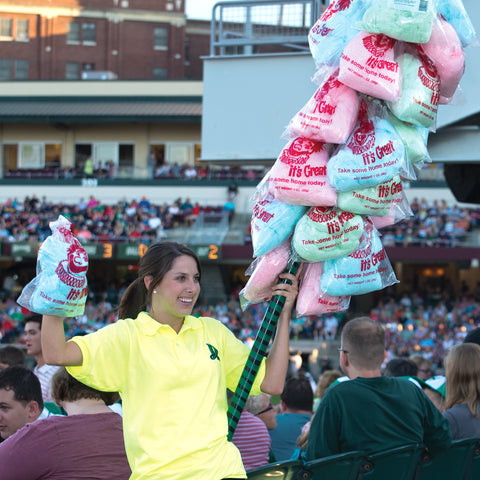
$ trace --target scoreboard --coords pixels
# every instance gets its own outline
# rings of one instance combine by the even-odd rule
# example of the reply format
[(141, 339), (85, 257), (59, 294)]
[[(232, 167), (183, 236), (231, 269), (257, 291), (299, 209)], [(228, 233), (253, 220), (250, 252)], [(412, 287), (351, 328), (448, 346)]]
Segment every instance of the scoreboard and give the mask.
[[(142, 243), (126, 243), (100, 242), (98, 243), (87, 243), (82, 245), (90, 259), (138, 260), (144, 255), (149, 245)], [(19, 242), (15, 243), (0, 243), (0, 256), (31, 258), (36, 258), (41, 243), (33, 242)], [(198, 257), (201, 261), (215, 261), (222, 260), (222, 250), (221, 245), (213, 244), (206, 244), (204, 245), (187, 245)]]

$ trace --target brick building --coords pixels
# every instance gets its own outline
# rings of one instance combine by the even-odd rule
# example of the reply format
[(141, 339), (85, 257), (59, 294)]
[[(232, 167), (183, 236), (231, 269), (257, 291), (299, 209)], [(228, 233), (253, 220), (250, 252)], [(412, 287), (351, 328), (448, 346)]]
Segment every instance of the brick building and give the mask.
[(59, 80), (98, 79), (155, 80), (202, 79), (202, 66), (199, 57), (208, 53), (209, 22), (194, 21), (190, 29), (193, 39), (186, 38), (188, 29), (185, 13), (185, 0), (0, 0), (0, 80)]

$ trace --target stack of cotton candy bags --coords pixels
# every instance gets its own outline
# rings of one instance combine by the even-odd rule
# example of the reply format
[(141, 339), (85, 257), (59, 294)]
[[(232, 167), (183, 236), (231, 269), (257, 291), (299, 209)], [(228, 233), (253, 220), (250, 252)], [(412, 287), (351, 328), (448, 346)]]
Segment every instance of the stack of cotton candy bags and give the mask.
[(337, 296), (360, 295), (379, 290), (398, 282), (388, 259), (377, 231), (369, 221), (365, 225), (364, 233), (361, 239), (359, 247), (352, 254), (338, 259), (326, 260), (323, 264), (323, 272), (321, 278), (322, 291), (330, 295)]
[(334, 205), (336, 201), (336, 192), (330, 185), (327, 176), (327, 164), (329, 156), (328, 151), (323, 143), (316, 142), (303, 137), (297, 137), (289, 142), (283, 150), (271, 170), (268, 177), (269, 190), (277, 200), (291, 204), (308, 206), (321, 205)]
[(347, 86), (338, 80), (338, 69), (334, 73), (328, 75), (312, 97), (307, 103), (293, 118), (288, 125), (284, 136), (293, 137), (302, 137), (319, 142), (338, 144), (344, 143), (350, 134), (356, 122), (359, 108), (359, 99), (355, 90)]
[(296, 305), (297, 314), (300, 316), (307, 315), (320, 315), (326, 313), (336, 312), (344, 310), (348, 308), (350, 301), (350, 296), (332, 296), (325, 293), (322, 288), (320, 279), (322, 275), (323, 269), (322, 262), (310, 263), (305, 265), (302, 273)]
[(36, 277), (24, 287), (17, 303), (31, 311), (40, 314), (56, 315), (63, 317), (74, 317), (83, 313), (88, 292), (86, 275), (88, 267), (88, 257), (83, 247), (71, 232), (71, 224), (66, 218), (60, 215), (56, 221), (49, 223), (52, 233), (42, 244), (38, 253), (36, 271)]
[(249, 268), (246, 273), (250, 277), (247, 283), (240, 293), (240, 296), (248, 303), (259, 303), (263, 301), (269, 301), (272, 297), (272, 289), (276, 284), (278, 279), (278, 275), (284, 271), (288, 263), (290, 252), (290, 242), (285, 242), (282, 244), (260, 257), (257, 257)]

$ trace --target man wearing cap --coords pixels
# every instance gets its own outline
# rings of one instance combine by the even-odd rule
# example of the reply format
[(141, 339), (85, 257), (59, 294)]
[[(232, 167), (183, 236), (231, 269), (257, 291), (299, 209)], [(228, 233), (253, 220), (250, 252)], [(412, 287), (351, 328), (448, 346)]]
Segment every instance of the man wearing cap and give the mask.
[(344, 373), (348, 375), (350, 381), (338, 383), (327, 390), (312, 421), (305, 459), (309, 460), (354, 450), (362, 450), (369, 454), (408, 444), (424, 444), (432, 451), (448, 448), (451, 443), (451, 436), (448, 423), (437, 409), (422, 391), (410, 381), (396, 377), (386, 377), (381, 375), (381, 366), (385, 356), (385, 332), (381, 325), (367, 317), (359, 317), (348, 322), (342, 331), (340, 353), (340, 365)]

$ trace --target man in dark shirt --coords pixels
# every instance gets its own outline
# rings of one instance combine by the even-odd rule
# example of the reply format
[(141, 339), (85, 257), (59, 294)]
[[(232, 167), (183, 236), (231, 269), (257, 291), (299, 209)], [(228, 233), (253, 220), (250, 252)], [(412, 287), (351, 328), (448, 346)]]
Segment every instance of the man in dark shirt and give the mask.
[(381, 366), (385, 356), (385, 334), (382, 326), (367, 317), (360, 317), (352, 320), (345, 325), (341, 335), (340, 366), (351, 380), (336, 384), (327, 390), (323, 397), (312, 423), (307, 447), (306, 458), (310, 460), (353, 450), (362, 450), (368, 453), (372, 453), (408, 444), (424, 444), (431, 450), (437, 450), (449, 447), (451, 439), (448, 423), (422, 390), (406, 379), (381, 376)]

